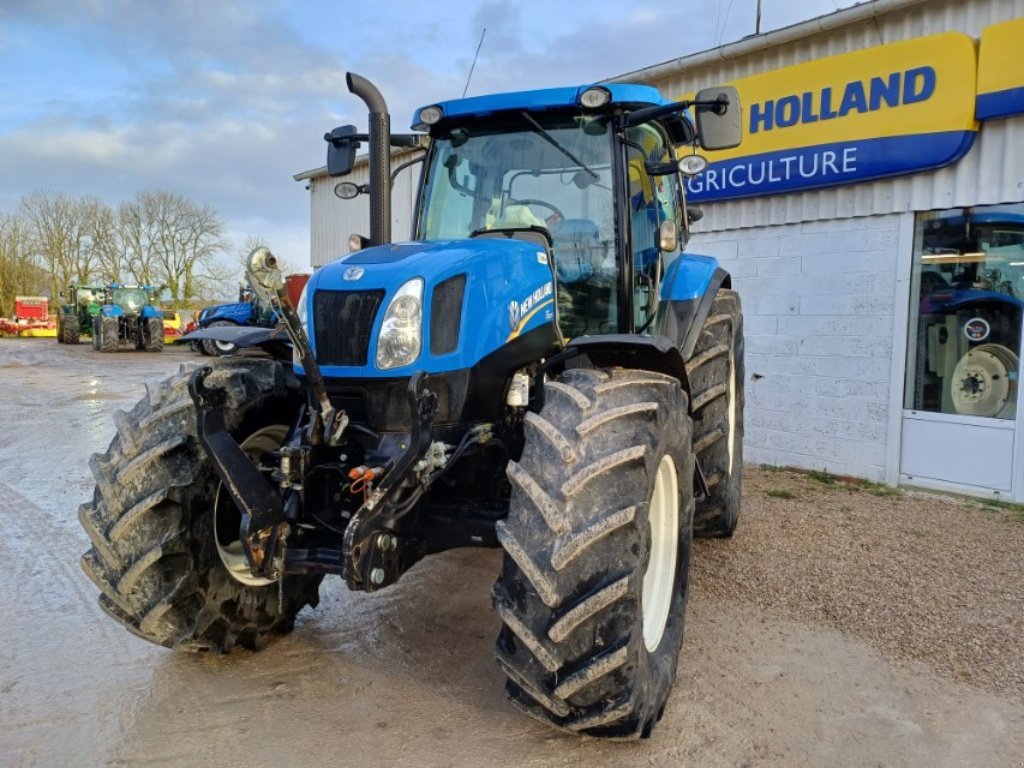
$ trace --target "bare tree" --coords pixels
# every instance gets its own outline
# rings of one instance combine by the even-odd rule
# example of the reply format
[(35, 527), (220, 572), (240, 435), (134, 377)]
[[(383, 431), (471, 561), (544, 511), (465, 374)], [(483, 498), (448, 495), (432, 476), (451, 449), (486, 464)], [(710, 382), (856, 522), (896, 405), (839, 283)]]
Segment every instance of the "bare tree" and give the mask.
[(18, 216), (0, 212), (0, 316), (9, 316), (13, 314), (15, 296), (20, 295), (36, 295), (45, 292), (48, 280), (46, 272), (37, 264), (30, 248), (28, 234), (25, 224)]
[(95, 258), (92, 249), (92, 237), (86, 224), (86, 204), (82, 201), (69, 198), (62, 194), (51, 196), (39, 191), (23, 197), (20, 202), (20, 212), (27, 228), (31, 246), (49, 273), (51, 296), (56, 296), (70, 281), (87, 282), (92, 278)]
[(230, 270), (217, 263), (216, 256), (226, 249), (222, 238), (223, 226), (219, 216), (209, 205), (200, 205), (173, 193), (159, 191), (141, 192), (132, 202), (122, 205), (119, 214), (126, 251), (130, 255), (131, 271), (140, 282), (152, 284), (163, 282), (175, 303), (184, 303), (209, 291), (212, 285), (224, 281)]
[(101, 279), (106, 282), (123, 282), (128, 273), (128, 266), (117, 217), (113, 209), (107, 204), (95, 197), (85, 197), (80, 202), (85, 228), (90, 238), (90, 248), (96, 269)]

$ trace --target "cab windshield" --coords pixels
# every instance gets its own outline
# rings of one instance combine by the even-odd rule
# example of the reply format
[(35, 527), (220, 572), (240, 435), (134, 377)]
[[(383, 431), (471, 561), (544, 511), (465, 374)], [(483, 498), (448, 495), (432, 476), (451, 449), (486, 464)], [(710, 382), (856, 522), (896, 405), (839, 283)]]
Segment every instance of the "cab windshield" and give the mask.
[(146, 292), (141, 288), (118, 288), (114, 290), (113, 304), (114, 303), (128, 310), (136, 311), (147, 303)]
[[(562, 330), (572, 333), (598, 333), (614, 331), (617, 325), (616, 296), (619, 273), (615, 256), (616, 230), (613, 185), (613, 144), (609, 117), (603, 115), (531, 112), (518, 112), (493, 120), (454, 127), (446, 134), (435, 136), (426, 175), (417, 226), (418, 240), (462, 239), (493, 230), (541, 228), (549, 234), (560, 286), (565, 289), (560, 298), (565, 323), (574, 315), (578, 323)], [(586, 286), (586, 296), (573, 289), (573, 285)]]

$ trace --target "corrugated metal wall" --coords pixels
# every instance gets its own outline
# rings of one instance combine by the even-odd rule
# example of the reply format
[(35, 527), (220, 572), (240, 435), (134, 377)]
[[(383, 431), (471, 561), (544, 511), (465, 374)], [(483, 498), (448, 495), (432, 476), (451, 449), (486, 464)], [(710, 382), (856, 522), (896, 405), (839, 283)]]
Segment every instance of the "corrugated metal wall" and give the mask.
[[(333, 188), (341, 180), (324, 174), (308, 180), (311, 203), (311, 263), (315, 269), (348, 253), (348, 237), (354, 233), (369, 235), (369, 196), (361, 195), (353, 200), (342, 200), (334, 195)], [(414, 205), (421, 165), (417, 164), (401, 172), (395, 181), (392, 197), (392, 236), (395, 241), (404, 241), (411, 238), (411, 212)], [(369, 168), (365, 158), (360, 158), (352, 173), (343, 180), (365, 185), (369, 180)], [(413, 152), (396, 153), (392, 160), (392, 172), (403, 163), (414, 157)]]
[[(702, 232), (909, 211), (918, 211), (1024, 200), (1024, 117), (983, 123), (978, 139), (968, 154), (954, 165), (935, 171), (823, 190), (704, 204), (705, 217), (694, 231)], [(1024, 15), (1024, 0), (932, 0), (865, 21), (731, 59), (650, 81), (670, 99), (703, 87), (834, 55), (913, 38), (950, 31), (961, 31), (977, 39), (985, 26)]]

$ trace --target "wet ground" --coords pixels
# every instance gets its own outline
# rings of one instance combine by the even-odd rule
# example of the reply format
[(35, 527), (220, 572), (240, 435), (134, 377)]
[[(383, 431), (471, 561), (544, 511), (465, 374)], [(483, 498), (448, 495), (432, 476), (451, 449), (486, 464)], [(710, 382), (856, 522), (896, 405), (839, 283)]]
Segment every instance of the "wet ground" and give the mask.
[[(968, 683), (939, 664), (912, 661), (869, 636), (837, 628), (827, 614), (781, 610), (777, 601), (751, 599), (749, 590), (722, 589), (721, 582), (749, 572), (759, 558), (758, 528), (787, 513), (781, 501), (754, 490), (744, 502), (744, 522), (731, 542), (700, 542), (680, 673), (665, 717), (649, 741), (615, 744), (564, 736), (524, 717), (506, 703), (491, 648), (499, 623), (489, 609), (489, 588), (500, 563), (497, 552), (459, 551), (424, 560), (397, 585), (372, 596), (348, 593), (339, 579), (325, 580), (320, 607), (300, 615), (295, 631), (258, 654), (240, 650), (223, 657), (172, 652), (147, 644), (108, 620), (96, 604), (96, 590), (77, 565), (88, 543), (76, 519), (77, 505), (92, 494), (88, 455), (104, 450), (113, 434), (112, 411), (134, 404), (147, 378), (166, 376), (194, 355), (184, 350), (99, 354), (86, 344), (68, 348), (45, 339), (0, 341), (0, 561), (4, 570), (0, 601), (0, 766), (488, 766), (1020, 766), (1024, 760), (1024, 703), (998, 686)], [(800, 527), (769, 526), (785, 533), (798, 542)]]

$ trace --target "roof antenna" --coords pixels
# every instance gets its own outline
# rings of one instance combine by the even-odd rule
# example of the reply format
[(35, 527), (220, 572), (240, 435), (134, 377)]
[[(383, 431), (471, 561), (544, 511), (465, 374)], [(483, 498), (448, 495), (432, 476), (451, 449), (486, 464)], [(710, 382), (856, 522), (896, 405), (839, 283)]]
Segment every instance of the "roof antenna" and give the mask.
[(481, 35), (474, 57), (467, 79), (466, 85), (462, 96), (465, 98), (470, 82), (482, 45), (486, 32), (486, 28), (483, 28)]

